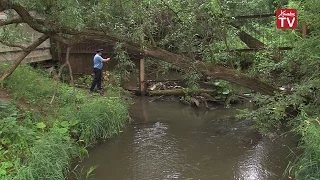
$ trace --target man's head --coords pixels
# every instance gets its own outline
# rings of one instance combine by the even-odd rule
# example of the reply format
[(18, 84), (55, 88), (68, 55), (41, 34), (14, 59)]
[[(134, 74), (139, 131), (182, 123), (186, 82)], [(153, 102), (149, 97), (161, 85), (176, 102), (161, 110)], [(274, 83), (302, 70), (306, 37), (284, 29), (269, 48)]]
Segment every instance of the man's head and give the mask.
[(103, 51), (103, 49), (98, 49), (96, 52), (101, 55)]

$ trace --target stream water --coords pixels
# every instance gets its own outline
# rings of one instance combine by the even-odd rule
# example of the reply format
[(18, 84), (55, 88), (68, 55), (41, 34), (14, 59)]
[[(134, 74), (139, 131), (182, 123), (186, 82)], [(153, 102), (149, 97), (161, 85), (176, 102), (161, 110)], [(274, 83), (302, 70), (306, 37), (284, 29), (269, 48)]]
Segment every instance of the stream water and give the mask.
[(296, 141), (293, 137), (287, 136), (282, 136), (272, 140), (262, 136), (250, 129), (249, 121), (238, 121), (233, 118), (238, 108), (244, 108), (244, 106), (227, 108), (221, 107), (208, 111), (203, 108), (199, 109), (186, 106), (178, 102), (168, 101), (159, 101), (149, 102), (151, 98), (140, 98), (135, 100), (135, 103), (130, 110), (133, 120), (124, 131), (118, 136), (94, 148), (89, 150), (89, 157), (80, 164), (84, 173), (89, 167), (97, 166), (90, 179), (101, 180), (167, 180), (171, 179), (194, 180), (229, 180), (233, 179), (246, 180), (273, 180), (282, 179), (282, 175), (290, 159), (288, 157), (290, 150), (296, 146)]

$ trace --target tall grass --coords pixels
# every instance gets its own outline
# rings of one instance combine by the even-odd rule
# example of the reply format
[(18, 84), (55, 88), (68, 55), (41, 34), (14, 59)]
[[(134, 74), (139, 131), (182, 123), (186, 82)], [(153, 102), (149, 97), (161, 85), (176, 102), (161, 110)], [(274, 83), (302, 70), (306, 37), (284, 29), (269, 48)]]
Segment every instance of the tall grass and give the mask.
[(303, 153), (297, 158), (295, 163), (293, 163), (291, 171), (294, 172), (294, 177), (298, 180), (302, 179), (315, 180), (319, 180), (320, 178), (320, 122), (317, 120), (306, 120), (301, 127), (302, 133), (301, 143), (300, 148), (304, 149), (303, 150)]
[[(18, 103), (23, 99), (23, 103), (31, 104), (29, 108), (36, 108), (39, 113), (34, 113), (31, 111), (20, 112), (10, 106), (5, 106), (2, 102), (0, 105), (0, 110), (7, 109), (0, 112), (0, 126), (8, 129), (8, 121), (12, 122), (9, 130), (0, 136), (9, 137), (7, 147), (13, 147), (5, 151), (0, 149), (0, 157), (4, 157), (4, 153), (12, 155), (6, 158), (6, 162), (1, 164), (0, 171), (5, 170), (5, 174), (0, 174), (0, 179), (15, 179), (19, 180), (46, 179), (51, 180), (65, 179), (67, 171), (73, 158), (79, 157), (83, 149), (83, 141), (86, 146), (92, 145), (99, 140), (108, 138), (118, 133), (123, 128), (128, 117), (128, 103), (122, 99), (118, 88), (110, 88), (109, 93), (115, 97), (90, 96), (87, 91), (79, 89), (74, 89), (66, 84), (60, 83), (53, 105), (49, 103), (56, 87), (56, 82), (41, 70), (36, 70), (26, 65), (21, 65), (15, 70), (13, 74), (2, 83), (9, 91), (10, 96)], [(34, 134), (29, 136), (21, 136), (20, 129), (24, 133), (26, 129)], [(21, 137), (13, 142), (14, 137)], [(0, 71), (4, 69), (0, 66)], [(47, 107), (43, 110), (42, 111), (42, 107)]]
[(34, 145), (30, 150), (30, 155), (27, 160), (25, 164), (19, 169), (17, 174), (14, 179), (21, 180), (30, 180), (59, 179), (64, 179), (69, 167), (71, 160), (79, 155), (79, 150), (72, 140), (66, 139), (64, 135), (54, 130), (44, 134), (40, 139), (36, 141)]
[[(5, 80), (3, 84), (9, 91), (12, 98), (19, 99), (24, 99), (29, 103), (35, 105), (48, 105), (55, 90), (56, 82), (51, 78), (48, 75), (45, 71), (39, 69), (35, 69), (27, 65), (20, 65), (14, 72), (14, 73)], [(67, 105), (73, 102), (73, 89), (69, 86), (60, 82), (59, 86), (54, 104), (61, 106), (62, 105)]]

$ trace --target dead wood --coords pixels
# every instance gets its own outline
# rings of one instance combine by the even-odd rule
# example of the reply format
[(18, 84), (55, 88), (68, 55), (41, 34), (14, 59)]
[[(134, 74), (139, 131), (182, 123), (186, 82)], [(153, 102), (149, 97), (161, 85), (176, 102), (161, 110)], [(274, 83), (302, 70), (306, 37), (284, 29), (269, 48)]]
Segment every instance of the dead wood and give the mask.
[(197, 95), (203, 93), (213, 94), (217, 92), (215, 90), (207, 89), (205, 89), (191, 90), (187, 88), (185, 89), (176, 89), (160, 90), (148, 91), (148, 95), (149, 94), (153, 96), (157, 96), (164, 95), (166, 96), (171, 95), (181, 96), (188, 95)]

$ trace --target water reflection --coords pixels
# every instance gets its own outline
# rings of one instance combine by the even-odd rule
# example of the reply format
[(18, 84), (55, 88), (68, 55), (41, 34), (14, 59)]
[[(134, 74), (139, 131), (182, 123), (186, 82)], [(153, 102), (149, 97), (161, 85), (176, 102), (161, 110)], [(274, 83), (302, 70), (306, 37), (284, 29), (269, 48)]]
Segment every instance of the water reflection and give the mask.
[[(137, 179), (178, 179), (180, 175), (177, 168), (176, 163), (181, 157), (180, 150), (178, 149), (176, 137), (168, 132), (169, 125), (165, 123), (160, 122), (156, 122), (153, 124), (145, 124), (141, 126), (134, 126), (133, 135), (134, 133), (134, 139), (132, 147), (132, 156), (130, 164), (133, 164), (134, 166), (135, 175), (130, 178)], [(157, 178), (153, 177), (156, 173)], [(153, 172), (151, 173), (145, 173), (147, 172)]]

